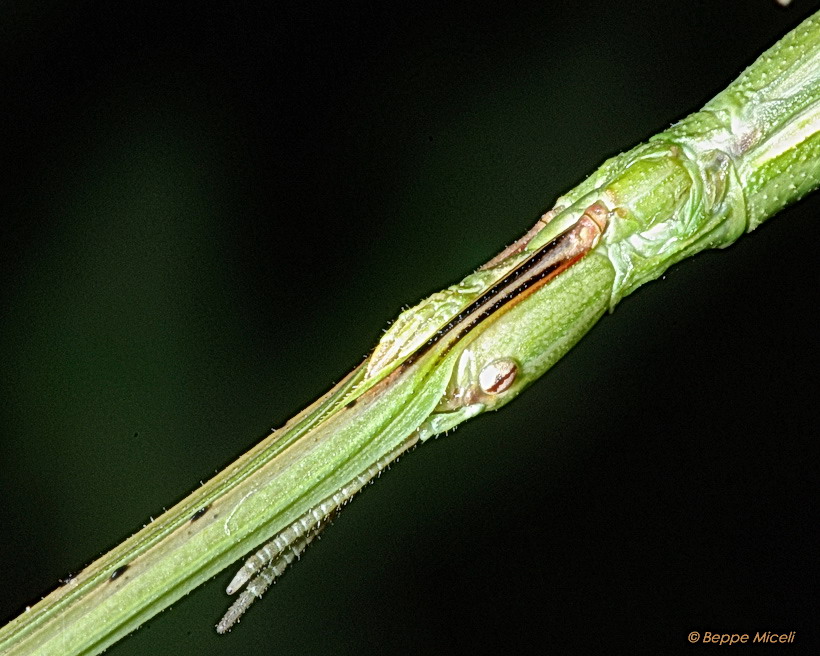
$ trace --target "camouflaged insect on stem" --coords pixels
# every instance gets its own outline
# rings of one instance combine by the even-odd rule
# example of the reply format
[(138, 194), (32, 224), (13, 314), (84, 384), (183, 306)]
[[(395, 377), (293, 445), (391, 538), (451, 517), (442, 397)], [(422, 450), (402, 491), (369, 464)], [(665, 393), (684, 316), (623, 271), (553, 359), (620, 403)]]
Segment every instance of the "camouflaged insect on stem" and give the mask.
[(780, 41), (703, 109), (633, 149), (608, 160), (595, 173), (563, 197), (535, 227), (481, 269), (401, 315), (369, 357), (331, 391), (162, 516), (77, 575), (0, 631), (0, 655), (93, 654), (102, 650), (201, 583), (268, 540), (272, 542), (238, 574), (236, 589), (250, 580), (250, 587), (219, 626), (226, 630), (264, 589), (306, 546), (325, 519), (404, 450), (475, 415), (507, 404), (565, 354), (605, 312), (638, 286), (661, 275), (672, 264), (703, 249), (724, 247), (820, 184), (820, 15), (813, 16)]

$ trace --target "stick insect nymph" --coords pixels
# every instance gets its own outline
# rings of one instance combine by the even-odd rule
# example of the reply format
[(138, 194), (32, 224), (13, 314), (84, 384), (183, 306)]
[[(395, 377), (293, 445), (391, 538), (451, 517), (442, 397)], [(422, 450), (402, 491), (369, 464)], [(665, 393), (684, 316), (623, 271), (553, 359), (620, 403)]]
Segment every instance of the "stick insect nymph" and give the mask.
[[(436, 327), (428, 339), (407, 354), (388, 377), (407, 375), (425, 356), (434, 352), (437, 361), (444, 360), (456, 346), (462, 345), (490, 319), (506, 311), (554, 279), (594, 249), (607, 227), (609, 212), (601, 202), (589, 206), (575, 223), (546, 244), (521, 259), (519, 263), (443, 325)], [(283, 529), (252, 555), (238, 571), (226, 589), (227, 594), (234, 594), (248, 585), (217, 625), (217, 632), (226, 633), (236, 624), (255, 599), (260, 597), (294, 560), (298, 559), (313, 540), (347, 502), (403, 453), (433, 433), (423, 428), (413, 432), (396, 447)], [(517, 365), (513, 359), (501, 357), (476, 366), (468, 346), (459, 357), (460, 362), (468, 362), (469, 366), (458, 366), (436, 410), (444, 413), (471, 407), (483, 409), (501, 400), (516, 385)], [(344, 403), (346, 407), (363, 400), (376, 386)], [(517, 243), (508, 256), (522, 251), (527, 244)]]

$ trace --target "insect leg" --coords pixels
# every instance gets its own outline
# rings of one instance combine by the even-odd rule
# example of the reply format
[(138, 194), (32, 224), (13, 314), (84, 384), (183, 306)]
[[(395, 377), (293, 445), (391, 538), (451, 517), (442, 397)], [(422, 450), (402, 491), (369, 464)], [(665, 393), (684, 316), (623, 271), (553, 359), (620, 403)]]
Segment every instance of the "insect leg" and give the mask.
[(294, 544), (319, 526), (321, 522), (335, 507), (327, 508), (330, 500), (325, 500), (296, 520), (267, 543), (246, 561), (231, 581), (226, 590), (227, 594), (233, 594), (243, 586), (257, 573), (284, 553)]
[[(339, 509), (368, 483), (374, 479), (397, 458), (418, 440), (418, 434), (414, 433), (396, 449), (387, 454), (333, 494), (308, 511), (279, 533), (248, 559), (236, 574), (226, 589), (227, 594), (234, 594), (254, 576), (267, 566), (279, 561), (281, 555), (287, 553), (290, 548), (305, 537), (317, 533), (324, 525), (325, 520)], [(290, 564), (293, 558), (284, 565)]]
[(326, 525), (324, 524), (298, 538), (280, 553), (255, 576), (224, 615), (216, 627), (218, 633), (223, 634), (230, 630), (247, 610), (256, 598), (260, 598), (269, 587), (286, 569), (289, 564), (298, 559), (307, 547)]
[(508, 246), (502, 251), (478, 269), (481, 270), (492, 268), (512, 255), (522, 252), (530, 241), (557, 215), (565, 208), (557, 206), (542, 215), (532, 228), (523, 236), (513, 243)]

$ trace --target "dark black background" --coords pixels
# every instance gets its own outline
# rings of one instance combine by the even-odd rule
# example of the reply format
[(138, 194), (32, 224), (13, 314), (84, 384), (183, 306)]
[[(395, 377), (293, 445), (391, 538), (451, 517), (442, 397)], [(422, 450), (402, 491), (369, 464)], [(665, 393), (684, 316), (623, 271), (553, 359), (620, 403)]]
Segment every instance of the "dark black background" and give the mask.
[[(697, 108), (820, 3), (797, 0), (786, 10), (767, 0), (640, 1), (426, 6), (223, 4), (177, 3), (161, 9), (130, 2), (4, 2), (0, 8), (1, 349), (0, 620), (6, 621), (191, 490), (324, 390), (360, 360), (402, 306), (456, 280), (522, 233), (552, 201), (602, 162)], [(700, 255), (629, 297), (542, 380), (514, 404), (415, 451), (361, 496), (229, 637), (218, 637), (212, 628), (228, 604), (226, 571), (110, 650), (110, 654), (392, 654), (490, 650), (501, 653), (684, 653), (706, 649), (686, 643), (688, 632), (798, 631), (796, 644), (772, 647), (772, 653), (817, 653), (816, 458), (811, 457), (818, 433), (817, 227), (820, 198), (814, 195), (725, 251)]]

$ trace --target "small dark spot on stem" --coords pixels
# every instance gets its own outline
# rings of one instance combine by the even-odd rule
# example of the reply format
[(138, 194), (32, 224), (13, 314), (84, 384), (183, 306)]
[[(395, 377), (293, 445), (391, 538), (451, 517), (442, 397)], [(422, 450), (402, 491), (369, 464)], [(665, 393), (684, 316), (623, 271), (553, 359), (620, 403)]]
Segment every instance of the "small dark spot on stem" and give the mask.
[(195, 512), (190, 519), (191, 522), (193, 522), (205, 515), (209, 508), (209, 506), (204, 506)]
[(345, 405), (345, 408), (348, 409), (354, 407), (358, 401), (358, 399), (353, 399)]
[(109, 580), (113, 581), (117, 579), (128, 569), (128, 565), (122, 565), (115, 570), (111, 575)]

